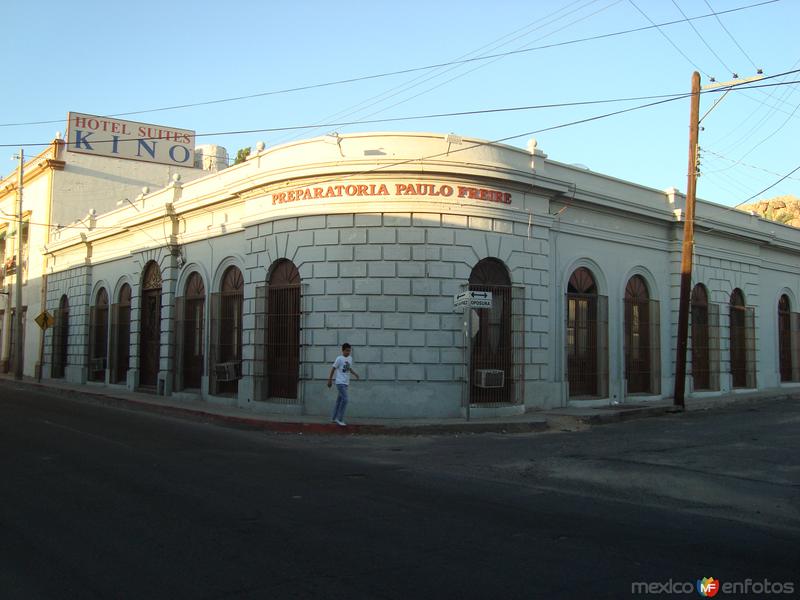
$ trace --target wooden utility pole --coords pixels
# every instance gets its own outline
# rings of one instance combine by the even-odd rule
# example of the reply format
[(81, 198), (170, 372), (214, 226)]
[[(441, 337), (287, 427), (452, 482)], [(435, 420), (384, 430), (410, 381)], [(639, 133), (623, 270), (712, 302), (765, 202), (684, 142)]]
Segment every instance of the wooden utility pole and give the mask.
[(694, 223), (696, 192), (699, 124), (700, 76), (696, 70), (692, 77), (688, 174), (682, 250), (678, 329), (676, 365), (674, 392), (674, 405), (683, 410), (685, 389), (689, 315), (692, 274)]
[(24, 355), (23, 340), (23, 333), (24, 321), (22, 311), (22, 278), (23, 262), (22, 258), (23, 248), (23, 207), (24, 151), (21, 147), (19, 154), (18, 208), (17, 221), (17, 243), (15, 301), (15, 357), (15, 365), (14, 376), (16, 380), (21, 380), (23, 376), (23, 359)]

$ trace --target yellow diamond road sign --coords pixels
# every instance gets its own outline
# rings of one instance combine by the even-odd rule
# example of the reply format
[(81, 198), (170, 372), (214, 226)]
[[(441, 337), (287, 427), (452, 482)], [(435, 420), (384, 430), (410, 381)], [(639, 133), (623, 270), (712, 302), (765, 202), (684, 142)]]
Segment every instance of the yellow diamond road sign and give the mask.
[(49, 311), (44, 311), (35, 318), (35, 321), (43, 331), (48, 328), (53, 326), (55, 322), (55, 317)]

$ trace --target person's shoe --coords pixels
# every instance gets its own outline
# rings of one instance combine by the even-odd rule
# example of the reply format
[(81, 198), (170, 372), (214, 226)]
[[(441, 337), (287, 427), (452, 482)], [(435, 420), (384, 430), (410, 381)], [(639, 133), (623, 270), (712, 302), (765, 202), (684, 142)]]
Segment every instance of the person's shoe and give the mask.
[(343, 427), (346, 426), (346, 423), (341, 420), (338, 419), (334, 421), (336, 424)]

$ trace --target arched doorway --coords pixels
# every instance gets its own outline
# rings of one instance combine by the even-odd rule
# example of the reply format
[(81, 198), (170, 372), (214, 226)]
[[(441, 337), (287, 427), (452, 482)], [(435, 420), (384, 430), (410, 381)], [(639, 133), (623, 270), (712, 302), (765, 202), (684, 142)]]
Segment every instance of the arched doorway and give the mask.
[(139, 386), (154, 392), (157, 385), (160, 362), (161, 336), (161, 311), (162, 277), (158, 264), (152, 261), (146, 265), (142, 282), (140, 314), (139, 373)]
[(93, 381), (105, 381), (105, 377), (107, 362), (108, 336), (109, 297), (105, 288), (101, 288), (96, 295), (94, 306), (90, 309), (89, 364), (89, 379)]
[(116, 303), (112, 306), (111, 341), (111, 360), (110, 377), (111, 383), (126, 383), (130, 359), (130, 333), (132, 289), (126, 282), (120, 289)]
[(203, 280), (198, 272), (193, 272), (188, 278), (184, 292), (184, 297), (178, 299), (179, 334), (181, 357), (180, 363), (181, 383), (180, 388), (200, 388), (204, 370), (205, 354), (205, 307), (206, 293)]
[(265, 355), (266, 361), (267, 395), (271, 398), (297, 399), (298, 395), (299, 365), (300, 359), (300, 318), (301, 314), (300, 303), (300, 274), (296, 266), (289, 260), (279, 260), (273, 267), (268, 281), (266, 343)]
[(238, 381), (241, 377), (242, 345), (242, 321), (244, 280), (241, 272), (235, 265), (227, 268), (223, 275), (219, 293), (212, 295), (212, 358), (213, 370), (212, 393), (223, 395), (236, 394), (238, 390)]
[(691, 360), (693, 384), (693, 389), (700, 390), (706, 390), (711, 389), (709, 310), (708, 294), (703, 284), (696, 284), (691, 293)]
[(778, 308), (778, 332), (779, 354), (779, 363), (780, 379), (784, 382), (793, 380), (792, 352), (791, 335), (791, 305), (789, 297), (784, 293), (779, 299)]
[[(473, 327), (473, 336), (470, 359), (470, 403), (477, 404), (512, 402), (514, 377), (512, 343), (511, 305), (512, 299), (510, 278), (506, 267), (503, 262), (495, 258), (486, 258), (479, 261), (472, 269), (469, 280), (469, 291), (492, 292), (492, 308), (474, 309), (477, 314), (477, 321)], [(502, 385), (494, 373), (502, 370)]]
[(624, 304), (625, 311), (624, 324), (625, 370), (628, 393), (652, 393), (651, 384), (650, 303), (648, 288), (643, 276), (635, 275), (629, 279), (625, 289)]
[(593, 396), (604, 396), (607, 392), (607, 298), (599, 295), (594, 275), (588, 268), (579, 267), (570, 276), (567, 287), (566, 349), (567, 353), (567, 377), (570, 397)]
[(59, 307), (55, 315), (55, 322), (53, 336), (53, 349), (52, 354), (53, 358), (52, 373), (52, 378), (64, 378), (68, 359), (69, 311), (69, 301), (67, 296), (63, 295), (60, 300)]

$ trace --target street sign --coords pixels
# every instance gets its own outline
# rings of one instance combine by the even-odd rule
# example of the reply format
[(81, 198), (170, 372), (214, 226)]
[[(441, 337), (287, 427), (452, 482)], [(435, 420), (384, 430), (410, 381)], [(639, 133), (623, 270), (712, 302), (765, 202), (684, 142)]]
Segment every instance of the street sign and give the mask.
[(34, 319), (38, 326), (43, 330), (45, 330), (53, 326), (55, 322), (55, 318), (52, 314), (47, 311), (43, 311)]
[(492, 292), (469, 290), (455, 295), (454, 298), (454, 307), (483, 308), (492, 308)]

